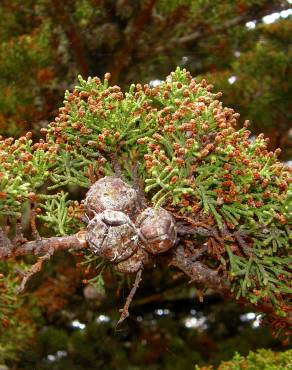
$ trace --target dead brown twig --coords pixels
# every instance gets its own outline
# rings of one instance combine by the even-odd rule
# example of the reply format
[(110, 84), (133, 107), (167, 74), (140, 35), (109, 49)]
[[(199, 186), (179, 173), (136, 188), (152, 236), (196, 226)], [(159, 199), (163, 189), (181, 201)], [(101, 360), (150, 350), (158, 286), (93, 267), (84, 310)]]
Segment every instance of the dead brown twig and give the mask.
[(126, 300), (124, 307), (120, 310), (121, 314), (119, 321), (117, 323), (116, 327), (121, 323), (129, 316), (129, 312), (128, 310), (130, 305), (137, 290), (142, 279), (142, 269), (141, 269), (137, 272), (134, 284)]

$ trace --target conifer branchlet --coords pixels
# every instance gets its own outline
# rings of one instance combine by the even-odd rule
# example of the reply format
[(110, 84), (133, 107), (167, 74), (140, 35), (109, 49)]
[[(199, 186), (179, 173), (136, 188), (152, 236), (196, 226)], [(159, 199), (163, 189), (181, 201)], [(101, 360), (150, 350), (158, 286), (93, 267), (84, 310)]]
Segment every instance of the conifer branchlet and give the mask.
[[(64, 241), (87, 227), (84, 221), (85, 211), (83, 201), (71, 200), (74, 189), (89, 189), (92, 184), (106, 176), (118, 176), (132, 188), (136, 189), (140, 203), (156, 209), (161, 207), (172, 215), (177, 227), (177, 244), (169, 252), (170, 263), (180, 268), (191, 277), (194, 266), (198, 267), (192, 278), (200, 278), (204, 285), (216, 280), (237, 299), (272, 308), (274, 316), (290, 318), (288, 298), (291, 293), (291, 258), (289, 245), (291, 206), (291, 170), (277, 160), (278, 151), (268, 152), (266, 141), (262, 135), (251, 140), (247, 121), (240, 130), (235, 128), (239, 115), (231, 109), (223, 107), (218, 99), (220, 95), (211, 92), (212, 87), (206, 81), (196, 82), (187, 71), (178, 68), (158, 86), (152, 88), (147, 85), (131, 85), (130, 90), (124, 94), (118, 86), (109, 86), (109, 75), (102, 82), (97, 78), (79, 79), (79, 84), (72, 93), (66, 91), (64, 104), (55, 120), (47, 129), (42, 129), (45, 138), (34, 144), (30, 133), (16, 140), (9, 138), (0, 140), (0, 212), (2, 231), (0, 254), (2, 258), (25, 253), (24, 245), (29, 246), (27, 253), (51, 255), (49, 251), (43, 251), (41, 247), (51, 236)], [(28, 241), (19, 228), (19, 221), (30, 215), (32, 231), (37, 224), (41, 234), (39, 241)], [(76, 238), (78, 248), (85, 247), (84, 239)]]

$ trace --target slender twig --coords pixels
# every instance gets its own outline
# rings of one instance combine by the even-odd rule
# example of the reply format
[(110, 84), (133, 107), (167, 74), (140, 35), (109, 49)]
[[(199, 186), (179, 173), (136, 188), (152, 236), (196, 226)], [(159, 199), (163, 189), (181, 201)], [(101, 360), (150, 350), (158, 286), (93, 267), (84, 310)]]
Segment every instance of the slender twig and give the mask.
[(13, 244), (18, 245), (20, 245), (26, 241), (26, 239), (23, 234), (22, 230), (22, 226), (21, 219), (17, 219), (16, 221), (15, 230), (15, 236), (13, 240)]
[(117, 323), (116, 327), (121, 323), (129, 316), (129, 312), (128, 310), (130, 305), (137, 290), (142, 279), (142, 269), (141, 269), (137, 272), (134, 284), (127, 298), (124, 306), (123, 309), (120, 310), (121, 314), (119, 321)]
[(235, 239), (238, 243), (238, 244), (241, 248), (245, 254), (245, 255), (250, 256), (254, 255), (253, 254), (251, 247), (249, 245), (244, 239), (242, 234), (239, 229), (239, 231), (234, 232), (233, 235)]
[(0, 229), (0, 259), (3, 258), (9, 257), (11, 255), (12, 251), (12, 247), (13, 247), (12, 243), (3, 230), (1, 226)]
[(114, 171), (116, 176), (123, 180), (124, 180), (124, 177), (123, 172), (116, 153), (112, 153), (108, 156), (110, 156), (111, 162), (113, 166)]
[(212, 236), (213, 234), (213, 232), (208, 229), (199, 226), (197, 227), (177, 223), (177, 231), (179, 235), (197, 235), (208, 236)]
[(21, 293), (25, 288), (26, 285), (28, 281), (31, 277), (42, 269), (44, 261), (50, 259), (50, 258), (54, 252), (53, 250), (43, 256), (39, 258), (37, 262), (31, 266), (31, 268), (25, 273), (21, 272), (22, 278), (23, 276), (20, 286), (16, 289), (17, 293)]
[(37, 229), (36, 222), (36, 204), (37, 203), (33, 202), (31, 204), (30, 222), (31, 227), (32, 235), (34, 238), (35, 239), (40, 239), (40, 237), (39, 233)]
[(139, 204), (140, 211), (141, 211), (147, 207), (147, 201), (144, 189), (142, 180), (139, 178), (138, 171), (138, 166), (139, 166), (137, 161), (135, 161), (133, 165), (131, 167), (131, 171), (133, 179), (133, 186), (137, 193), (138, 194)]

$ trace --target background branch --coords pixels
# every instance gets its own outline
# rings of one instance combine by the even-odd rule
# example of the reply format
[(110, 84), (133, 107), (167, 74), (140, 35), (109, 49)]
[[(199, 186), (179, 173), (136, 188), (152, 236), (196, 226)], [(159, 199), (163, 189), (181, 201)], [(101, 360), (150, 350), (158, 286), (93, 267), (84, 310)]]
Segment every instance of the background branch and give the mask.
[(127, 64), (130, 57), (132, 51), (135, 47), (145, 25), (151, 16), (153, 8), (157, 0), (149, 0), (144, 9), (140, 10), (139, 15), (135, 19), (132, 26), (132, 30), (131, 34), (125, 42), (121, 49), (119, 49), (113, 59), (113, 63), (110, 69), (112, 77), (112, 83), (116, 83), (118, 81), (120, 74), (124, 68)]
[(223, 32), (233, 27), (246, 23), (250, 21), (257, 20), (261, 18), (274, 12), (281, 12), (279, 11), (290, 9), (289, 4), (285, 5), (281, 4), (275, 4), (271, 3), (268, 7), (261, 10), (257, 12), (251, 11), (241, 15), (228, 20), (222, 23), (215, 27), (203, 29), (178, 38), (172, 38), (166, 43), (157, 47), (153, 51), (156, 53), (162, 53), (166, 51), (171, 50), (173, 47), (182, 45), (191, 42), (195, 42), (220, 32)]

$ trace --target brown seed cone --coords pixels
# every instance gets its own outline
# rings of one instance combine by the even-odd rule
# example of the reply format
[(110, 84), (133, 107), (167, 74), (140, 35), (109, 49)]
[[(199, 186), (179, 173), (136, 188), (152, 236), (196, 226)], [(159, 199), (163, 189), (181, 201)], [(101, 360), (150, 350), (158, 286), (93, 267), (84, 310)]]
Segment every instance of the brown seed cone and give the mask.
[(108, 210), (96, 215), (89, 223), (87, 227), (87, 241), (92, 252), (108, 260), (116, 263), (124, 260), (128, 258), (137, 250), (138, 244), (138, 236), (135, 227), (127, 215), (121, 212), (111, 210)]
[(147, 208), (139, 215), (136, 221), (136, 225), (139, 230), (139, 235), (146, 249), (149, 253), (156, 254), (164, 252), (171, 248), (175, 244), (176, 240), (177, 231), (176, 226), (174, 220), (172, 216), (169, 212), (162, 208)]
[(116, 265), (116, 270), (122, 273), (134, 273), (141, 269), (143, 265), (145, 265), (148, 261), (148, 254), (143, 249), (139, 248), (136, 253), (127, 259), (121, 262)]
[(136, 206), (137, 199), (137, 195), (136, 191), (123, 181), (119, 178), (110, 176), (106, 176), (93, 184), (87, 193), (84, 204), (87, 211), (99, 213), (107, 209), (117, 211), (121, 211), (127, 214), (131, 214), (135, 210)]

